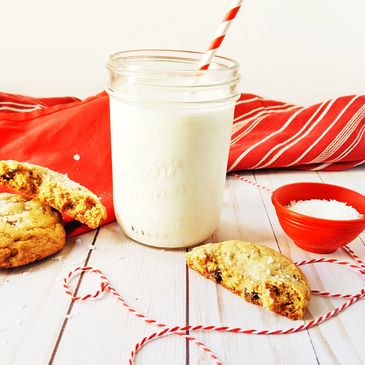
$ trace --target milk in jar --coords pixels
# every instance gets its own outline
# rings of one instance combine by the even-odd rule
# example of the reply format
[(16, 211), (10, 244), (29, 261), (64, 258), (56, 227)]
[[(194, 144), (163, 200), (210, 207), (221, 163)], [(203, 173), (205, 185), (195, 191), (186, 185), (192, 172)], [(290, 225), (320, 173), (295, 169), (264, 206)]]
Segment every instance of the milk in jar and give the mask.
[(218, 227), (223, 196), (234, 108), (237, 92), (238, 71), (236, 62), (218, 56), (211, 70), (196, 72), (200, 54), (189, 52), (146, 50), (125, 52), (112, 55), (108, 65), (110, 72), (109, 88), (113, 175), (113, 200), (117, 221), (127, 236), (139, 242), (158, 247), (186, 247), (205, 241)]

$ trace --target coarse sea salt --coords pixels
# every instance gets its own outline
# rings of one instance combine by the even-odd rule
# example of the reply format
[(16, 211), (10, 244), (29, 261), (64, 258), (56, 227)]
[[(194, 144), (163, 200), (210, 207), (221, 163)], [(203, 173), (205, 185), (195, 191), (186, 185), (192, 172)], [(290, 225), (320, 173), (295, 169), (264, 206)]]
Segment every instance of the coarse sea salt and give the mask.
[(292, 201), (285, 207), (295, 212), (305, 215), (313, 217), (334, 220), (350, 220), (363, 218), (364, 216), (361, 214), (354, 208), (346, 203), (335, 200), (315, 199), (306, 200)]

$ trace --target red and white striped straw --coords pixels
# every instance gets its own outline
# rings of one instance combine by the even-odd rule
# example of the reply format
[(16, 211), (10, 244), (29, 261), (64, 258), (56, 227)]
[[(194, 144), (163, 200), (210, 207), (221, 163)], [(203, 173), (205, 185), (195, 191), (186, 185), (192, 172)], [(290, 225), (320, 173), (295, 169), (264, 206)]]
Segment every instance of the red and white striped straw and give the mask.
[(232, 22), (236, 16), (242, 4), (243, 0), (233, 0), (233, 1), (229, 9), (226, 13), (224, 17), (222, 22), (217, 30), (215, 35), (206, 52), (203, 56), (199, 64), (199, 70), (207, 70), (209, 67), (213, 58), (224, 39)]

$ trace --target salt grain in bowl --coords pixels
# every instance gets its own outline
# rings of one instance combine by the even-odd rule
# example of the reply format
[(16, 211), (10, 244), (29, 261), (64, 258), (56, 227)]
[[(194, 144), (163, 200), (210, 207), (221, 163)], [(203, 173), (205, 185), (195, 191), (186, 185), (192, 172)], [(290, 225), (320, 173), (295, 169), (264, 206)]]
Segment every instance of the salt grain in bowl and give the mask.
[(292, 201), (285, 207), (293, 211), (305, 215), (318, 218), (334, 220), (349, 220), (360, 219), (364, 217), (363, 215), (359, 213), (356, 209), (351, 206), (347, 205), (346, 203), (335, 200), (315, 199), (306, 200)]

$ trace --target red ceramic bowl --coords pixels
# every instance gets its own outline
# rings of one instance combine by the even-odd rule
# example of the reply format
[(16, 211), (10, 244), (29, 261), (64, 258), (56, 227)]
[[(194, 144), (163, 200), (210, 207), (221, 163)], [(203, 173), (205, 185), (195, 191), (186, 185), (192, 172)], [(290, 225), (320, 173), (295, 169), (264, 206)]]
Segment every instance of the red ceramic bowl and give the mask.
[(295, 183), (282, 186), (273, 192), (272, 197), (272, 202), (274, 206), (281, 226), (286, 234), (293, 240), (296, 245), (305, 250), (316, 253), (330, 253), (335, 251), (340, 247), (349, 243), (357, 237), (365, 228), (365, 218), (353, 220), (331, 220), (312, 217), (294, 212), (285, 207), (292, 201), (315, 199), (324, 199), (328, 200), (333, 199), (346, 203), (354, 208), (365, 217), (365, 196), (351, 190), (339, 186), (321, 183)]

